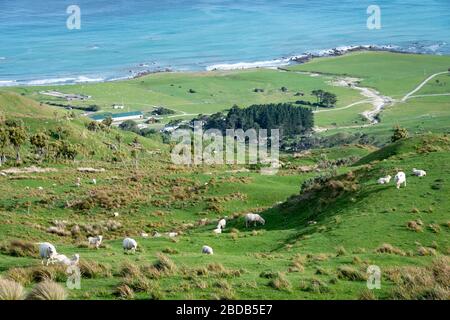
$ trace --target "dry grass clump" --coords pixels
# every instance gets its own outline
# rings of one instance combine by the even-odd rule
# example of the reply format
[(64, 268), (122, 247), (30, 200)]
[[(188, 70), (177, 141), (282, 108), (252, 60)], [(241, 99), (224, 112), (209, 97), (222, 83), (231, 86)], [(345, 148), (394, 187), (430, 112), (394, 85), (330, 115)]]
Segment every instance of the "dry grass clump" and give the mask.
[(167, 256), (161, 253), (157, 253), (157, 260), (154, 264), (154, 267), (159, 271), (163, 273), (170, 274), (174, 273), (177, 269), (177, 267), (175, 263)]
[(24, 290), (22, 285), (21, 284), (11, 280), (5, 279), (1, 279), (0, 277), (0, 300), (22, 300), (24, 297)]
[(419, 219), (417, 220), (409, 221), (407, 224), (407, 228), (412, 231), (419, 232), (421, 232), (423, 230), (422, 227), (423, 224), (421, 220)]
[(382, 253), (393, 254), (403, 256), (407, 255), (406, 254), (404, 251), (391, 245), (392, 244), (385, 243), (383, 244), (375, 250), (378, 253)]
[(325, 253), (321, 253), (317, 254), (307, 254), (307, 256), (306, 257), (309, 262), (316, 262), (325, 261), (329, 259), (330, 255)]
[(81, 260), (78, 265), (80, 269), (82, 277), (89, 278), (95, 278), (110, 277), (112, 276), (111, 267), (109, 265), (89, 260)]
[(129, 300), (134, 299), (134, 292), (130, 287), (125, 284), (122, 284), (115, 288), (114, 295), (118, 296), (120, 299)]
[(319, 279), (314, 278), (306, 281), (301, 281), (300, 286), (300, 290), (308, 292), (319, 293), (326, 293), (330, 291), (330, 290), (327, 284)]
[(435, 233), (439, 233), (441, 232), (441, 228), (438, 224), (434, 223), (432, 225), (431, 223), (428, 227), (431, 231)]
[(436, 256), (437, 254), (436, 250), (432, 248), (420, 246), (417, 251), (417, 254), (420, 256)]
[(161, 271), (157, 269), (154, 265), (147, 264), (142, 266), (140, 268), (143, 275), (150, 279), (159, 279), (162, 275)]
[(129, 261), (125, 261), (120, 267), (119, 274), (124, 277), (139, 277), (142, 275), (141, 270), (138, 265), (135, 264)]
[(0, 245), (0, 252), (3, 254), (12, 256), (17, 257), (37, 257), (38, 255), (38, 251), (36, 245), (30, 242), (19, 240), (13, 240), (8, 243), (4, 243)]
[(303, 256), (299, 254), (296, 254), (292, 259), (288, 272), (303, 272), (305, 269), (304, 265), (306, 261), (306, 258)]
[(291, 284), (284, 274), (279, 272), (270, 280), (268, 285), (273, 288), (277, 290), (284, 291), (291, 291), (292, 287)]
[(44, 266), (41, 265), (29, 268), (28, 269), (32, 281), (36, 282), (51, 281), (66, 281), (67, 277), (66, 268), (60, 265), (56, 265)]
[(367, 279), (367, 275), (351, 266), (345, 265), (343, 266), (338, 267), (337, 273), (338, 277), (338, 278), (347, 280), (352, 281), (366, 281)]
[(168, 254), (178, 254), (179, 252), (178, 250), (173, 248), (168, 247), (164, 249), (163, 248), (162, 252)]
[(49, 280), (41, 282), (34, 287), (26, 297), (27, 300), (64, 300), (67, 298), (67, 294), (64, 288), (59, 284)]
[(224, 279), (222, 279), (218, 280), (215, 284), (215, 287), (219, 288), (223, 290), (231, 290), (232, 288), (229, 282)]
[(374, 295), (373, 290), (365, 289), (362, 291), (361, 291), (358, 297), (359, 300), (377, 300), (376, 296)]
[(32, 283), (33, 281), (32, 273), (31, 273), (29, 268), (10, 268), (6, 273), (6, 278), (14, 281), (19, 283), (24, 286), (26, 286)]
[(343, 256), (347, 254), (347, 253), (346, 249), (342, 246), (340, 246), (336, 248), (337, 252), (337, 256), (340, 257), (338, 256)]

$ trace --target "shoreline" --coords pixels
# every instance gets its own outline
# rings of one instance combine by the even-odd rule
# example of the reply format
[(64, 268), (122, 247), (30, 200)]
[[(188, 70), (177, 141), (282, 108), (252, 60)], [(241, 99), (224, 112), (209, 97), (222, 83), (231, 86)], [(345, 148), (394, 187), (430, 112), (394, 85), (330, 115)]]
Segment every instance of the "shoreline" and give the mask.
[[(283, 68), (291, 65), (302, 64), (309, 62), (314, 59), (328, 57), (337, 57), (352, 53), (361, 52), (388, 52), (402, 54), (415, 54), (420, 55), (431, 54), (426, 52), (412, 52), (393, 45), (356, 45), (352, 46), (343, 46), (322, 50), (316, 50), (293, 56), (264, 61), (229, 63), (217, 64), (209, 66), (202, 70), (174, 70), (170, 68), (162, 68), (154, 70), (145, 70), (139, 71), (132, 75), (126, 76), (109, 77), (104, 78), (98, 77), (91, 77), (80, 75), (78, 76), (30, 80), (0, 80), (0, 88), (16, 87), (27, 87), (76, 85), (80, 84), (103, 83), (138, 79), (149, 75), (163, 73), (206, 73), (218, 71), (233, 71), (257, 69), (272, 69), (285, 70)], [(134, 71), (129, 70), (130, 73)]]

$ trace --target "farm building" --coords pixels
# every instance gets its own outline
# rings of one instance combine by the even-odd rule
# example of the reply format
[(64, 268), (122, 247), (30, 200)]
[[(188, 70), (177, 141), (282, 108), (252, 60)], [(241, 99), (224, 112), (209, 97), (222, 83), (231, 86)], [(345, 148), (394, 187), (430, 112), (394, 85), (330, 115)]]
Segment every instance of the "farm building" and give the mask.
[(128, 112), (122, 113), (110, 114), (92, 115), (90, 118), (95, 121), (100, 122), (104, 120), (105, 118), (110, 117), (113, 119), (113, 122), (122, 122), (128, 120), (139, 120), (144, 118), (144, 117), (143, 113), (139, 111), (134, 111), (136, 112)]

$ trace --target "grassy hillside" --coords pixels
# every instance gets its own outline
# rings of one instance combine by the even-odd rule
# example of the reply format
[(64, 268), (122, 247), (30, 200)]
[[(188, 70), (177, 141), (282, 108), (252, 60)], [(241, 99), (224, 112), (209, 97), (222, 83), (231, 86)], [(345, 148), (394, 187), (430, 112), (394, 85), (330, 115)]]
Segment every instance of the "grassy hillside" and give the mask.
[(450, 66), (450, 57), (446, 56), (438, 56), (406, 54), (379, 52), (359, 52), (337, 57), (315, 59), (307, 64), (294, 66), (289, 69), (299, 71), (320, 72), (318, 73), (342, 75), (361, 78), (363, 86), (374, 88), (378, 90), (383, 94), (396, 98), (400, 98), (405, 94), (413, 89), (428, 76), (438, 72), (446, 71)]
[[(94, 132), (86, 129), (88, 119), (38, 103), (48, 99), (36, 93), (40, 88), (13, 88), (14, 93), (0, 91), (0, 104), (3, 118), (23, 120), (30, 134), (44, 130), (55, 131), (60, 127), (67, 131), (64, 139), (79, 146), (81, 151), (74, 161), (48, 160), (37, 162), (30, 144), (23, 146), (24, 164), (0, 174), (0, 276), (20, 282), (28, 291), (45, 278), (64, 284), (67, 277), (63, 267), (41, 267), (34, 242), (49, 241), (55, 244), (59, 252), (68, 255), (80, 253), (81, 290), (68, 290), (69, 299), (399, 299), (449, 299), (450, 203), (450, 179), (449, 96), (427, 96), (396, 103), (382, 112), (380, 124), (365, 127), (359, 115), (368, 106), (364, 104), (348, 108), (316, 113), (316, 125), (336, 127), (320, 134), (368, 133), (384, 146), (342, 144), (332, 148), (322, 148), (281, 155), (282, 166), (276, 175), (263, 175), (253, 166), (224, 165), (206, 166), (178, 166), (172, 164), (168, 146), (156, 135), (149, 138), (139, 137), (140, 150), (137, 163), (132, 156), (134, 134), (113, 128)], [(294, 93), (320, 87), (339, 93), (341, 107), (362, 99), (356, 90), (328, 85), (336, 76), (313, 77), (296, 73), (270, 70), (249, 70), (198, 74), (157, 74), (130, 81), (100, 84), (56, 87), (60, 91), (90, 94), (96, 102), (109, 106), (126, 94), (127, 104), (139, 106), (161, 104), (180, 111), (209, 113), (226, 108), (233, 104), (292, 101), (299, 98)], [(445, 57), (414, 56), (383, 53), (359, 53), (343, 57), (318, 60), (293, 69), (320, 71), (324, 63), (326, 72), (363, 76), (364, 85), (372, 86), (386, 94), (402, 96), (423, 80), (423, 76), (407, 66), (420, 63), (430, 72), (440, 71), (447, 62)], [(402, 169), (407, 175), (407, 187), (397, 190), (393, 183), (379, 186), (377, 179), (388, 174), (393, 176)], [(368, 291), (366, 281), (370, 264), (381, 268), (381, 290)], [(408, 128), (411, 138), (387, 144), (395, 124)], [(249, 212), (260, 213), (266, 224), (246, 228), (243, 215)], [(137, 254), (124, 254), (121, 240), (127, 236), (135, 238), (139, 243)], [(113, 161), (113, 152), (106, 144), (117, 143), (117, 134), (122, 138), (121, 150), (127, 155), (121, 161)], [(104, 235), (104, 242), (99, 250), (88, 247), (87, 236)], [(421, 89), (427, 93), (446, 93), (436, 81)], [(219, 219), (227, 216), (227, 226), (222, 234), (212, 233)], [(373, 62), (370, 66), (383, 80), (367, 73), (363, 67), (367, 59)], [(411, 175), (412, 168), (427, 170), (427, 176), (422, 179)], [(200, 250), (204, 244), (214, 248), (214, 256), (203, 255)], [(79, 172), (78, 167), (105, 168), (103, 172)], [(47, 168), (45, 172), (24, 172), (31, 165)], [(396, 60), (403, 67), (382, 67)], [(407, 78), (396, 87), (398, 72)], [(10, 169), (16, 165), (10, 160), (1, 170)], [(265, 88), (263, 93), (251, 92), (254, 87)], [(10, 146), (7, 151), (8, 159), (14, 156)], [(288, 93), (278, 90), (282, 86), (288, 87)], [(170, 237), (168, 232), (176, 232), (178, 236)], [(189, 88), (195, 89), (196, 93), (186, 93)], [(444, 86), (445, 76), (438, 81)]]

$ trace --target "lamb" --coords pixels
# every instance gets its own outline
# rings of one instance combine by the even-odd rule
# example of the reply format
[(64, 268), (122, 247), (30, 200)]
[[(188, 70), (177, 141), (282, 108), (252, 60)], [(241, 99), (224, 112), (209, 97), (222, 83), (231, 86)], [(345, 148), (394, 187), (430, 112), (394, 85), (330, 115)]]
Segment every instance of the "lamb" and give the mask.
[(226, 220), (222, 218), (223, 219), (219, 220), (217, 227), (217, 229), (225, 229), (226, 225)]
[(397, 173), (394, 179), (395, 179), (397, 189), (400, 189), (401, 184), (404, 184), (404, 187), (406, 187), (406, 176), (404, 172), (401, 171)]
[(213, 249), (211, 247), (204, 245), (202, 248), (202, 253), (205, 254), (212, 255), (213, 253)]
[(70, 259), (66, 256), (62, 254), (57, 254), (55, 257), (56, 264), (57, 263), (63, 265), (69, 266), (73, 265), (77, 265), (79, 262), (79, 258), (80, 258), (79, 254), (76, 254)]
[(136, 253), (135, 252), (137, 248), (137, 243), (134, 239), (130, 238), (125, 238), (123, 241), (123, 248), (125, 252), (131, 251), (132, 253)]
[(41, 262), (43, 265), (45, 260), (46, 265), (47, 267), (50, 263), (53, 264), (55, 263), (55, 257), (57, 254), (56, 248), (51, 243), (46, 242), (42, 243), (39, 243), (39, 253), (42, 260)]
[(249, 213), (245, 215), (245, 223), (247, 228), (250, 222), (251, 224), (253, 221), (255, 228), (258, 222), (262, 224), (263, 225), (265, 224), (265, 220), (258, 214)]
[(218, 226), (217, 228), (213, 230), (213, 233), (217, 234), (221, 234), (222, 233), (222, 229)]
[(89, 245), (94, 246), (98, 250), (102, 242), (103, 238), (101, 235), (99, 235), (95, 237), (88, 237), (88, 239)]
[(412, 171), (415, 176), (422, 177), (426, 176), (426, 171), (422, 170), (418, 170), (415, 168), (413, 168)]
[(386, 184), (390, 184), (389, 183), (392, 177), (389, 174), (388, 176), (380, 178), (377, 181), (377, 183), (382, 185)]

